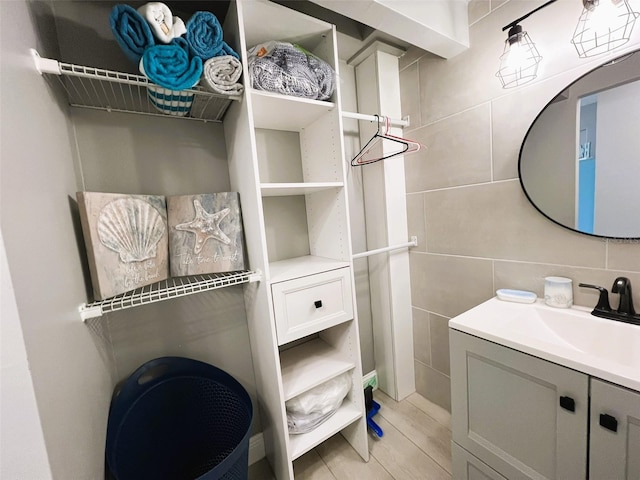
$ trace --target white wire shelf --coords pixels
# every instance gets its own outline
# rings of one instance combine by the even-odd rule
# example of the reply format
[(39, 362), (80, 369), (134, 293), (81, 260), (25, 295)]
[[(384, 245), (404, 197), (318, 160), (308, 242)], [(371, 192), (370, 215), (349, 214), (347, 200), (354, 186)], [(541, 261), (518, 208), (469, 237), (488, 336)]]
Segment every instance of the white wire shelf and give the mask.
[[(149, 99), (147, 87), (158, 87), (144, 76), (64, 63), (51, 59), (42, 58), (35, 50), (31, 50), (37, 71), (49, 77), (54, 76), (58, 78), (68, 97), (70, 106), (104, 110), (111, 112), (122, 112), (165, 117), (205, 121), (221, 122), (231, 102), (240, 100), (243, 96), (228, 96), (210, 92), (199, 86), (179, 92), (181, 97), (193, 97), (191, 108), (185, 116), (170, 115), (157, 109)], [(176, 107), (182, 105), (176, 101)]]
[(112, 312), (198, 293), (245, 283), (260, 281), (262, 277), (261, 271), (239, 271), (235, 272), (172, 278), (133, 290), (101, 301), (80, 305), (80, 314), (83, 322), (90, 318), (98, 317), (106, 313)]

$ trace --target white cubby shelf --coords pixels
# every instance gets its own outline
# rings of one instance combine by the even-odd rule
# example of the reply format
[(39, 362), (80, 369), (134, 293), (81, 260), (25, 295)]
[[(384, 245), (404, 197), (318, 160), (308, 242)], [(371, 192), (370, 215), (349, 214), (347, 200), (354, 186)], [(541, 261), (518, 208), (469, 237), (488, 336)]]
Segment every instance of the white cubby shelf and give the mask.
[(362, 411), (346, 399), (343, 403), (333, 415), (326, 421), (320, 425), (314, 430), (305, 434), (289, 434), (289, 440), (291, 447), (291, 457), (293, 461), (303, 455), (327, 439), (345, 428), (363, 416)]
[(334, 348), (319, 338), (300, 346), (291, 348), (282, 352), (280, 357), (284, 395), (286, 401), (337, 376), (354, 368), (356, 364), (343, 353)]

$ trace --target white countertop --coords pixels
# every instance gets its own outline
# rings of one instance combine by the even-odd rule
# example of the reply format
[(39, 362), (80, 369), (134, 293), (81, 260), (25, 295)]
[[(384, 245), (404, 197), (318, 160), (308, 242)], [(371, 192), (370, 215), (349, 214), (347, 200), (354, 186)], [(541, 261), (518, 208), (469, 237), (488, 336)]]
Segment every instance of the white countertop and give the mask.
[(635, 390), (640, 391), (640, 326), (597, 317), (590, 314), (592, 309), (578, 306), (568, 309), (548, 307), (541, 299), (532, 304), (514, 303), (493, 298), (449, 320), (449, 327), (514, 349)]

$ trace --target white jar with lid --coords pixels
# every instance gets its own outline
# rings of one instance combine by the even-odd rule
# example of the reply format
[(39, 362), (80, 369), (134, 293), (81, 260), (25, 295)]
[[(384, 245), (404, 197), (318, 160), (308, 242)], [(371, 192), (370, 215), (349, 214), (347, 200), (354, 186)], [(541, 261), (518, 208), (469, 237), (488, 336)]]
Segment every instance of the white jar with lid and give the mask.
[(553, 276), (545, 277), (544, 293), (545, 303), (550, 306), (558, 308), (570, 308), (573, 304), (573, 296), (572, 281), (570, 278)]

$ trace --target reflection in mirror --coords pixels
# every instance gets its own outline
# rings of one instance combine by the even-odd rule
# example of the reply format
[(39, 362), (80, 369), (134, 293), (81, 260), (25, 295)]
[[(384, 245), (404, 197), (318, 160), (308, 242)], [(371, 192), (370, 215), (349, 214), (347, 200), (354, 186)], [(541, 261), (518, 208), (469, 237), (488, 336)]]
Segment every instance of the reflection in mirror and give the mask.
[(578, 159), (577, 204), (577, 224), (578, 230), (593, 234), (596, 228), (599, 235), (633, 237), (640, 233), (636, 228), (635, 232), (633, 218), (640, 220), (640, 81), (634, 81), (587, 96), (580, 99), (580, 138)]
[(601, 66), (585, 75), (565, 89), (549, 103), (532, 124), (521, 147), (519, 165), (520, 182), (528, 198), (539, 211), (558, 224), (577, 231), (593, 235), (616, 238), (640, 238), (640, 54), (625, 56)]

